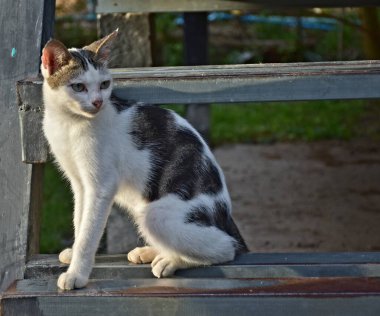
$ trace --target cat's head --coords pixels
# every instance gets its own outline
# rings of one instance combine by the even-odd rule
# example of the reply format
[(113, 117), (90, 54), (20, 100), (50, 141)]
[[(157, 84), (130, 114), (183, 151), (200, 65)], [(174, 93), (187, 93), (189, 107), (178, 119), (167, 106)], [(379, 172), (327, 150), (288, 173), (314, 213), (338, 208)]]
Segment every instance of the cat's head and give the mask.
[(42, 52), (42, 57), (41, 72), (48, 87), (50, 96), (52, 95), (62, 102), (56, 102), (61, 104), (64, 103), (68, 110), (76, 114), (87, 117), (93, 117), (101, 110), (105, 101), (109, 99), (112, 89), (112, 78), (107, 68), (107, 64), (110, 56), (112, 42), (117, 37), (117, 30), (107, 36), (81, 49), (72, 48), (68, 49), (60, 41), (53, 39), (46, 44)]

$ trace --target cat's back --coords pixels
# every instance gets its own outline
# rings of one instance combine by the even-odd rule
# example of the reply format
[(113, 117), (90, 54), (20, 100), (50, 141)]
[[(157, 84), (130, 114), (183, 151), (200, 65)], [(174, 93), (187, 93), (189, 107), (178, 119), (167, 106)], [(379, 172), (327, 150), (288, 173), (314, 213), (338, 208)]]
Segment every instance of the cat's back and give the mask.
[(133, 108), (133, 113), (130, 117), (129, 127), (130, 126), (129, 132), (135, 145), (140, 149), (148, 149), (153, 150), (158, 154), (173, 154), (173, 152), (180, 149), (190, 151), (194, 158), (198, 154), (208, 155), (210, 153), (207, 145), (199, 134), (188, 122), (175, 112), (161, 107), (142, 103), (137, 103)]
[(226, 199), (229, 200), (223, 174), (212, 153), (206, 143), (195, 129), (184, 119), (174, 112), (157, 106), (139, 104), (133, 107), (133, 114), (131, 118), (129, 133), (134, 144), (139, 150), (146, 150), (150, 152), (151, 172), (145, 193), (148, 200), (152, 201), (171, 193), (177, 194), (183, 200), (190, 200), (202, 194), (215, 196), (219, 194), (226, 195)]

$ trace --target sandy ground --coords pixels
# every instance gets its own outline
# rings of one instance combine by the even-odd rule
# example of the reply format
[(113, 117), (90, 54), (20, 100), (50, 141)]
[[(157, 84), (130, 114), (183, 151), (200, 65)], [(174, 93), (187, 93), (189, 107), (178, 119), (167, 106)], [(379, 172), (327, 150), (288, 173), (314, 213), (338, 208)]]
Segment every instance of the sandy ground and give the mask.
[(265, 145), (234, 145), (215, 148), (215, 154), (224, 171), (230, 191), (234, 209), (234, 217), (251, 251), (269, 251), (273, 252), (296, 251), (380, 251), (380, 146), (379, 142), (357, 141), (345, 142), (325, 141), (327, 142)]

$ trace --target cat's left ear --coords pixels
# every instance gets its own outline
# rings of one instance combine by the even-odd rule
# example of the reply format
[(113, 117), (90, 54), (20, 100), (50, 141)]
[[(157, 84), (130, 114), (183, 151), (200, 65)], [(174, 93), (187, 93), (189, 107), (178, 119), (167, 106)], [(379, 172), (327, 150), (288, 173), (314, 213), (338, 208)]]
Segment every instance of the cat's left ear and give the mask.
[(83, 49), (91, 51), (95, 53), (95, 57), (97, 61), (102, 63), (105, 64), (108, 62), (111, 51), (112, 45), (114, 41), (118, 34), (118, 29), (115, 30), (115, 31), (106, 36), (99, 40), (94, 42), (91, 44), (87, 46), (83, 47)]

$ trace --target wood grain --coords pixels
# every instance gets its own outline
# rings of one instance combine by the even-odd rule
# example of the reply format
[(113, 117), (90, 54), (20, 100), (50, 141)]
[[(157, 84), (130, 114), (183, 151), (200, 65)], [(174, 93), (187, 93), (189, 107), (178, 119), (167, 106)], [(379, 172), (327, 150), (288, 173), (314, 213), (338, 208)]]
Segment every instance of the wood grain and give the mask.
[[(176, 276), (188, 278), (283, 278), (306, 277), (380, 277), (380, 253), (359, 253), (293, 253), (273, 254), (251, 253), (242, 255), (232, 262), (224, 264), (193, 269), (180, 270), (176, 272)], [(91, 277), (93, 279), (111, 279), (152, 278), (151, 268), (149, 264), (139, 265), (129, 263), (125, 255), (105, 255), (97, 257)], [(47, 255), (36, 257), (28, 262), (24, 278), (39, 279), (54, 278), (66, 270), (67, 266), (58, 262), (57, 256)]]
[[(31, 1), (16, 0), (14, 1), (0, 0), (0, 53), (1, 57), (0, 70), (0, 155), (0, 291), (4, 290), (14, 279), (22, 277), (27, 253), (28, 242), (27, 237), (29, 216), (28, 212), (33, 208), (30, 196), (33, 179), (33, 171), (34, 167), (23, 164), (21, 160), (21, 148), (16, 85), (17, 80), (30, 76), (36, 76), (38, 72), (41, 48), (43, 35), (43, 23), (47, 22), (46, 27), (50, 26), (50, 37), (51, 35), (51, 23), (46, 19), (49, 15), (50, 22), (52, 21), (51, 12), (47, 14), (47, 4), (54, 5), (54, 1), (49, 0), (45, 2), (41, 0)], [(49, 29), (45, 29), (47, 34)]]
[[(373, 99), (380, 98), (380, 61), (352, 61), (344, 62), (300, 63), (210, 66), (164, 67), (117, 69), (111, 69), (114, 80), (115, 94), (121, 98), (154, 104), (192, 104), (280, 101), (346, 99)], [(23, 114), (22, 122), (23, 140), (23, 160), (28, 163), (40, 163), (46, 161), (47, 153), (47, 145), (42, 134), (41, 123), (42, 113), (29, 110)], [(39, 78), (20, 81), (18, 85), (20, 108), (26, 105), (31, 109), (42, 109), (41, 90), (43, 82)]]

